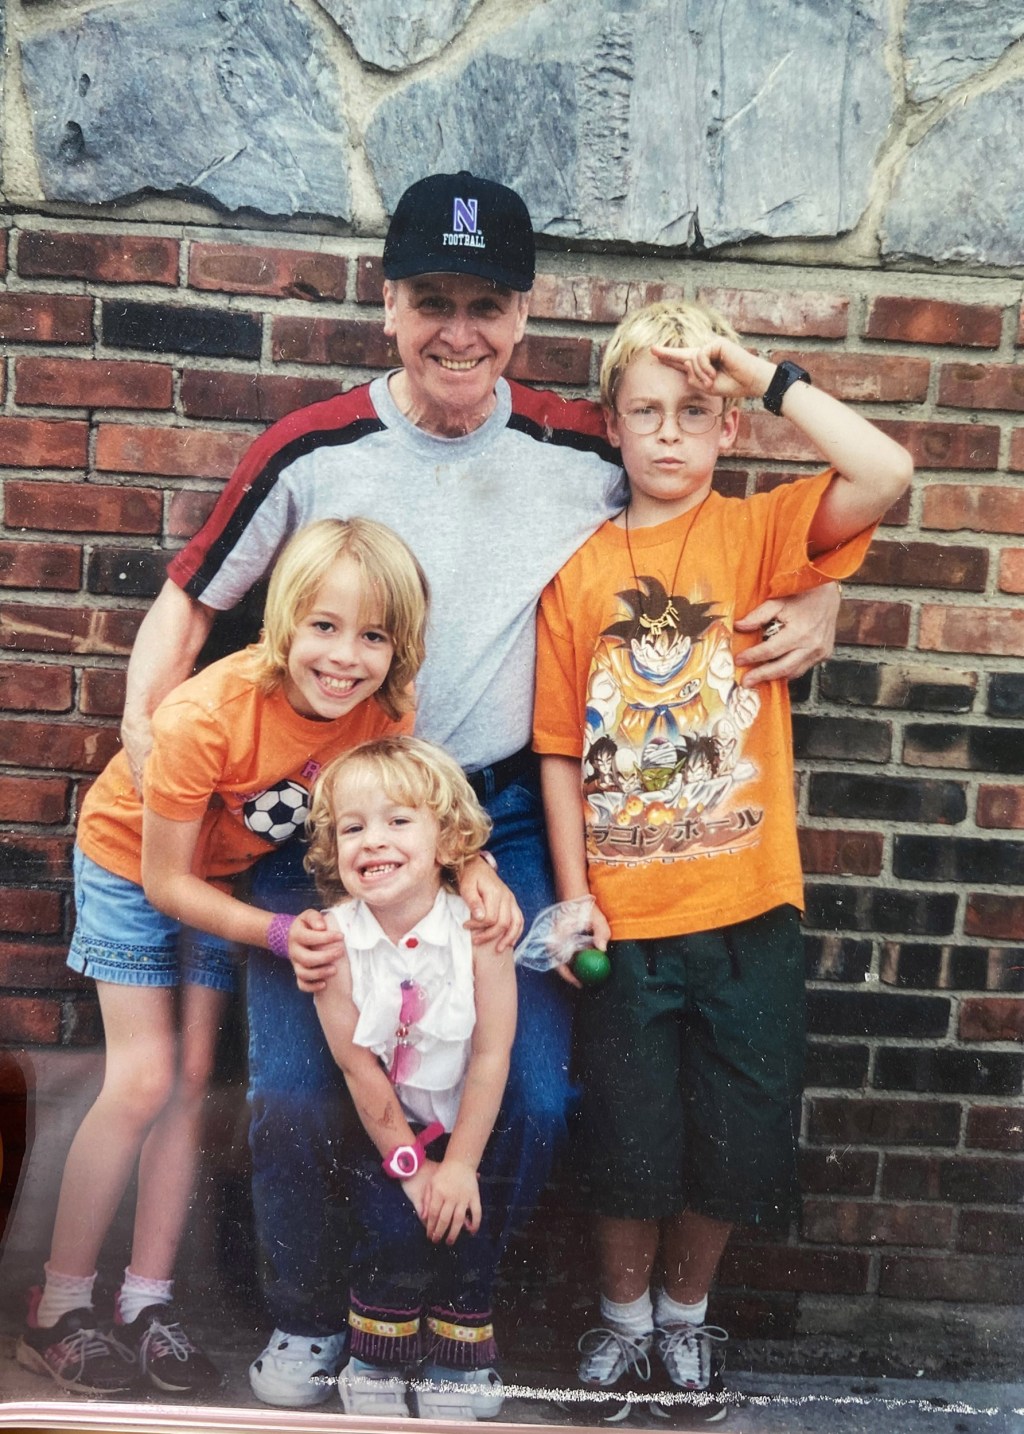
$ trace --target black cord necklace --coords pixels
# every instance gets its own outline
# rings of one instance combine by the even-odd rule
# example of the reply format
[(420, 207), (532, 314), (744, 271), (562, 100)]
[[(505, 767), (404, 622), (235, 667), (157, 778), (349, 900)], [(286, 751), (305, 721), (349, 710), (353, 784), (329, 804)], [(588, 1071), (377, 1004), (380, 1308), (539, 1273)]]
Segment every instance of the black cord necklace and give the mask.
[[(679, 615), (673, 600), (676, 595), (676, 588), (683, 558), (689, 539), (696, 525), (701, 510), (710, 495), (708, 492), (692, 512), (692, 518), (682, 541), (671, 586), (665, 590), (666, 604), (661, 614), (656, 617), (640, 613), (639, 624), (654, 637), (659, 636), (667, 627), (678, 631)], [(636, 590), (640, 593), (640, 581), (630, 539), (629, 516), (628, 505), (624, 515), (624, 525), (627, 549)]]

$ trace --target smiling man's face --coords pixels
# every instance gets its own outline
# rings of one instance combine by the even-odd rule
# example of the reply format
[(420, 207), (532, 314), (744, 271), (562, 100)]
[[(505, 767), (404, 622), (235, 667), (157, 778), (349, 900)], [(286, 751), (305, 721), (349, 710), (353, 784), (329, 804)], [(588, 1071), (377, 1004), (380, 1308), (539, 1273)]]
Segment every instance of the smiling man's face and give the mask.
[(467, 274), (431, 274), (384, 283), (385, 333), (395, 338), (403, 368), (392, 382), (392, 396), (411, 421), (428, 432), (449, 436), (471, 432), (485, 421), (494, 407), (494, 386), (509, 363), (514, 348), (524, 335), (529, 295)]

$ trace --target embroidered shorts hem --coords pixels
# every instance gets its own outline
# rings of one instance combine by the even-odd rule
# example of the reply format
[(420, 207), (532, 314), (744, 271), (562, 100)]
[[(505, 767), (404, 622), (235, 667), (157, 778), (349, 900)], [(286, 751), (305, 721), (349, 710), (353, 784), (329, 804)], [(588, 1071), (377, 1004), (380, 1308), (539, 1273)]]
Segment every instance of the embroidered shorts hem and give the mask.
[(160, 948), (74, 938), (69, 950), (67, 966), (92, 979), (110, 983), (136, 986), (169, 987), (192, 984), (230, 993), (235, 989), (234, 963), (224, 952), (194, 944), (180, 954)]
[(236, 979), (230, 944), (218, 938), (193, 931), (153, 908), (140, 886), (101, 867), (76, 847), (74, 854), (76, 925), (67, 960), (68, 967), (94, 980), (132, 986), (165, 987), (192, 984), (226, 992), (234, 991)]

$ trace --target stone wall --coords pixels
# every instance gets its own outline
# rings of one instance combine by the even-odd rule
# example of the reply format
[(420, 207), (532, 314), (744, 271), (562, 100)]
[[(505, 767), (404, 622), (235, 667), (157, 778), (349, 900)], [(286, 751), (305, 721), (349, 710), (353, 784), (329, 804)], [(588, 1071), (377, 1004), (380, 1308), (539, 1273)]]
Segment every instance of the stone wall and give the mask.
[[(1007, 3), (696, 0), (448, 0), (360, 5), (353, 0), (152, 0), (146, 4), (0, 0), (7, 50), (2, 117), (4, 213), (0, 230), (0, 478), (0, 642), (0, 985), (5, 990), (2, 1038), (28, 1060), (99, 1039), (93, 995), (62, 963), (71, 919), (68, 858), (81, 793), (115, 748), (126, 653), (171, 552), (197, 528), (239, 455), (267, 422), (393, 362), (381, 329), (379, 254), (386, 213), (407, 180), (434, 168), (470, 166), (518, 185), (545, 236), (530, 328), (512, 375), (569, 392), (593, 391), (600, 345), (626, 307), (666, 293), (705, 297), (725, 310), (753, 346), (798, 361), (912, 448), (919, 474), (844, 597), (837, 654), (795, 690), (801, 836), (808, 886), (811, 1071), (805, 1114), (805, 1219), (782, 1243), (739, 1242), (725, 1264), (722, 1299), (792, 1332), (807, 1309), (837, 1325), (860, 1309), (952, 1300), (981, 1323), (1024, 1290), (1024, 1141), (1022, 1137), (1024, 716), (1024, 391), (1019, 156), (1023, 18)], [(748, 492), (813, 468), (813, 456), (785, 424), (752, 409), (720, 485)]]
[(1024, 99), (1024, 14), (1014, 0), (850, 0), (382, 0), (369, 6), (348, 0), (163, 0), (68, 4), (67, 0), (0, 0), (0, 26), (6, 2), (8, 73), (3, 128), (3, 193), (17, 205), (125, 203), (132, 217), (171, 214), (197, 204), (283, 217), (306, 216), (376, 234), (405, 185), (427, 171), (467, 167), (495, 174), (523, 192), (540, 232), (562, 240), (716, 250), (745, 241), (803, 245), (810, 262), (953, 261), (962, 265), (1011, 267), (1024, 261), (1024, 196), (1017, 180)]

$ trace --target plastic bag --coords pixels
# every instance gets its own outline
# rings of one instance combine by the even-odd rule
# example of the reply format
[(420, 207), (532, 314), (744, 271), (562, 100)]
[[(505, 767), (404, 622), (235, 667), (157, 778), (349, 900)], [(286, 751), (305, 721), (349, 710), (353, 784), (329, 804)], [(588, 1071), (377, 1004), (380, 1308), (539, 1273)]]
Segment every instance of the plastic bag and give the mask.
[[(588, 952), (587, 966), (574, 972), (586, 984), (596, 984), (607, 977), (609, 970), (607, 959), (599, 960), (603, 953), (593, 952), (594, 933), (593, 924), (594, 898), (588, 896), (552, 905), (542, 910), (535, 919), (526, 936), (515, 951), (516, 964), (530, 970), (544, 972), (571, 963), (582, 952)], [(591, 968), (589, 975), (583, 973), (587, 967)]]

